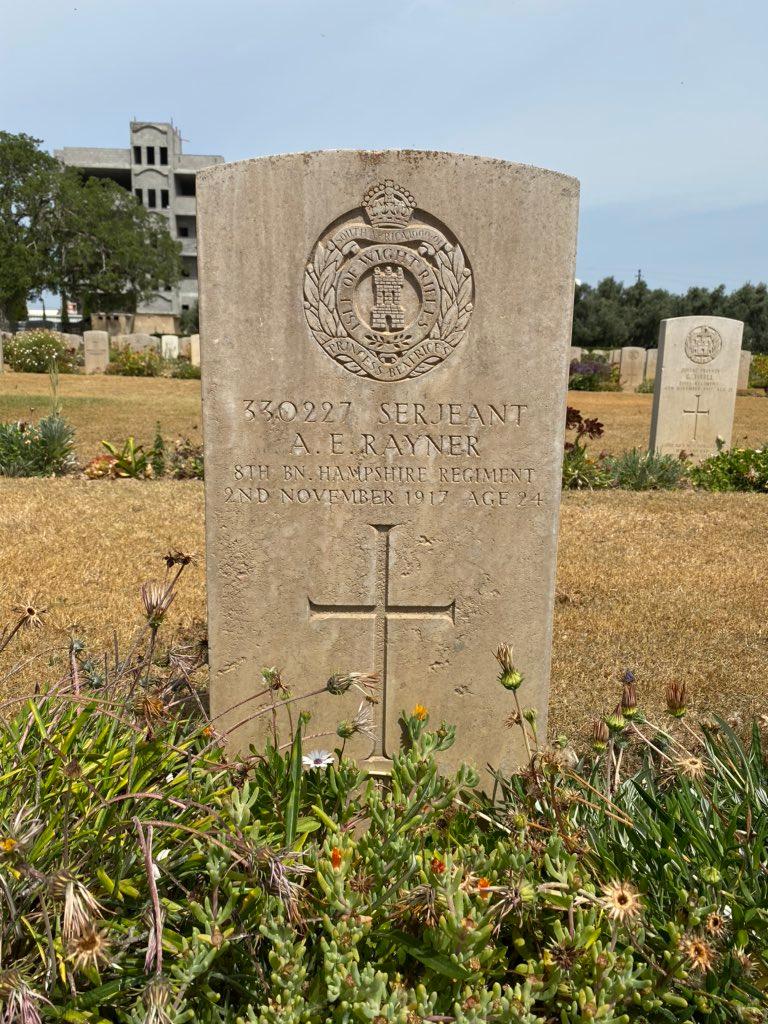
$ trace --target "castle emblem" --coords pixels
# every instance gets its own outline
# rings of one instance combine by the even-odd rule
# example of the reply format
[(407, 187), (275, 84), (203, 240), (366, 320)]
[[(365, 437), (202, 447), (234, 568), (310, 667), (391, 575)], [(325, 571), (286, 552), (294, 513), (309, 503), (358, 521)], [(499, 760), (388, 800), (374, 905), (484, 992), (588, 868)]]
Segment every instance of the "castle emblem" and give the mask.
[(712, 327), (707, 324), (693, 328), (688, 334), (685, 341), (685, 351), (690, 360), (699, 364), (704, 364), (713, 360), (720, 352), (722, 348), (722, 339), (719, 333)]
[(356, 375), (380, 381), (394, 382), (419, 376), (443, 362), (463, 340), (471, 317), (474, 298), (473, 274), (461, 246), (450, 231), (433, 218), (420, 217), (415, 199), (408, 190), (388, 179), (371, 186), (364, 195), (360, 207), (333, 224), (317, 241), (304, 272), (304, 313), (310, 333), (331, 358)]

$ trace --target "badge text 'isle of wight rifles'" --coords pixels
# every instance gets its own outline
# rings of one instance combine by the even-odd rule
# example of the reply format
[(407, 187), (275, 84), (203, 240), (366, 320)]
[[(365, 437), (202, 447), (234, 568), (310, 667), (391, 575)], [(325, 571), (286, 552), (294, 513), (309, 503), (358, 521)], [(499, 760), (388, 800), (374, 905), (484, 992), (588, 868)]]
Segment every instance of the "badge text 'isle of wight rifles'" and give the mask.
[(397, 381), (418, 377), (444, 361), (464, 338), (473, 309), (474, 288), (472, 271), (462, 247), (446, 227), (417, 208), (415, 198), (404, 188), (389, 179), (369, 187), (362, 200), (361, 209), (353, 210), (329, 227), (317, 242), (307, 264), (304, 278), (305, 316), (312, 335), (330, 357), (356, 375), (382, 381)]

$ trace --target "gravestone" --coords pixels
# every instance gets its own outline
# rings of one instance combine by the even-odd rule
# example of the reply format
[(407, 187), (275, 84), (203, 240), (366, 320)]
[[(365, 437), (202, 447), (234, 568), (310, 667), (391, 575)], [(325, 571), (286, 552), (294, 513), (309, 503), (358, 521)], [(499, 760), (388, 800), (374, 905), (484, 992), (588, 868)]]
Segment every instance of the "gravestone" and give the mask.
[(173, 360), (178, 358), (179, 354), (179, 340), (177, 335), (163, 334), (161, 340), (161, 354), (163, 359)]
[(186, 359), (190, 358), (191, 347), (189, 335), (184, 337), (180, 337), (178, 343), (178, 355)]
[(86, 374), (97, 373), (104, 373), (108, 365), (110, 356), (109, 345), (109, 336), (106, 331), (98, 330), (84, 331), (83, 337), (84, 351), (84, 365)]
[(67, 349), (72, 351), (79, 352), (83, 347), (83, 335), (72, 333), (62, 333), (60, 336)]
[(749, 388), (749, 383), (752, 357), (752, 353), (747, 350), (741, 350), (740, 357), (738, 379), (737, 386), (739, 390), (745, 390)]
[(610, 364), (616, 364), (620, 363), (622, 349), (611, 349), (608, 354), (608, 360)]
[(569, 362), (575, 362), (573, 361), (580, 362), (582, 359), (582, 349), (578, 347), (571, 346), (569, 352)]
[(199, 367), (201, 362), (200, 357), (200, 338), (199, 334), (194, 334), (190, 336), (190, 361), (192, 366)]
[(148, 350), (160, 351), (160, 342), (158, 338), (149, 334), (137, 333), (127, 335), (129, 348), (135, 352), (144, 352)]
[[(295, 695), (319, 687), (336, 671), (376, 672), (379, 679), (375, 731), (346, 745), (372, 772), (386, 772), (400, 739), (400, 710), (427, 706), (433, 723), (456, 723), (458, 740), (445, 761), (512, 766), (520, 755), (519, 738), (503, 724), (513, 704), (497, 681), (494, 646), (509, 641), (525, 679), (521, 701), (535, 708), (545, 731), (578, 197), (575, 179), (527, 166), (443, 152), (310, 152), (255, 160), (203, 170), (197, 177), (202, 333), (211, 707), (220, 727), (239, 747), (265, 738), (272, 726), (264, 717), (251, 721), (261, 668), (277, 665)], [(352, 718), (359, 696), (313, 698), (310, 733), (334, 733), (338, 720)]]
[(659, 362), (654, 393), (651, 430), (649, 447), (651, 451), (676, 455), (683, 451), (698, 459), (705, 458), (717, 450), (716, 438), (721, 437), (728, 446), (731, 440), (743, 329), (743, 322), (727, 318), (690, 316), (661, 320), (659, 340)]
[(634, 391), (643, 381), (645, 362), (645, 350), (640, 347), (630, 347), (620, 349), (620, 384), (623, 391)]
[(658, 353), (658, 349), (648, 349), (645, 356), (644, 375), (644, 381), (654, 381), (656, 374)]
[(3, 344), (5, 338), (12, 336), (0, 330), (0, 374), (4, 371)]

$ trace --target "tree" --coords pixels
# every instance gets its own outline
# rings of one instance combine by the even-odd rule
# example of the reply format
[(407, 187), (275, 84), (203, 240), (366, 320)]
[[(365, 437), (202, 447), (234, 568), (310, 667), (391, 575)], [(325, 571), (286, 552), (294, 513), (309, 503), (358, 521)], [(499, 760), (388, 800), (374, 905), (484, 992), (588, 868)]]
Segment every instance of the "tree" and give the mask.
[(133, 312), (139, 303), (145, 301), (162, 288), (174, 285), (181, 276), (180, 244), (171, 238), (164, 217), (147, 211), (131, 194), (109, 179), (83, 178), (73, 168), (60, 171), (55, 198), (48, 215), (51, 257), (48, 286), (61, 295), (63, 317), (65, 317), (67, 300), (75, 300), (85, 313), (119, 311)]
[(132, 311), (164, 286), (171, 287), (181, 276), (180, 244), (171, 238), (164, 217), (145, 210), (130, 193), (108, 179), (83, 178), (77, 170), (63, 167), (52, 157), (39, 149), (40, 141), (29, 136), (0, 132), (0, 319), (15, 320), (24, 317), (27, 298), (47, 288), (61, 295), (62, 317), (66, 324), (67, 300), (76, 300), (85, 311)]
[(42, 291), (50, 270), (50, 251), (44, 220), (51, 206), (56, 187), (57, 163), (52, 157), (38, 148), (40, 141), (27, 135), (0, 131), (0, 320), (11, 321), (22, 319), (26, 314), (26, 302), (30, 295)]

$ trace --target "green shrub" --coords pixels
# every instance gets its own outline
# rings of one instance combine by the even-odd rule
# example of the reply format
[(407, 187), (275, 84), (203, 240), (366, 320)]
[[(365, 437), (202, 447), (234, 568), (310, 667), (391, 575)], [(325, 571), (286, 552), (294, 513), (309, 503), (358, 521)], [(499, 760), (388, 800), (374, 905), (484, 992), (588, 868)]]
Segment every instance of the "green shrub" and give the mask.
[(768, 388), (768, 354), (761, 354), (757, 353), (753, 355), (750, 367), (749, 382), (750, 387), (759, 388)]
[[(238, 714), (286, 723), (276, 742), (238, 757), (223, 750), (217, 722), (206, 719), (192, 679), (203, 658), (200, 646), (171, 646), (158, 655), (158, 639), (188, 556), (170, 553), (166, 578), (141, 588), (146, 625), (127, 656), (91, 657), (76, 634), (69, 642), (67, 678), (42, 694), (19, 695), (6, 704), (0, 727), (0, 949), (0, 998), (5, 1020), (128, 1024), (196, 1021), (202, 1024), (415, 1024), (420, 1021), (510, 1024), (673, 1024), (677, 1020), (713, 1024), (763, 1020), (768, 963), (768, 771), (757, 726), (744, 743), (727, 727), (681, 723), (686, 698), (681, 683), (669, 689), (670, 724), (647, 722), (637, 705), (634, 682), (625, 682), (621, 705), (594, 730), (594, 749), (580, 757), (563, 742), (540, 748), (534, 713), (519, 702), (522, 677), (508, 648), (500, 648), (501, 681), (511, 702), (510, 726), (521, 729), (531, 758), (518, 774), (497, 776), (493, 799), (478, 790), (475, 770), (439, 773), (436, 760), (454, 741), (452, 726), (430, 726), (428, 710), (420, 705), (402, 717), (403, 746), (394, 752), (390, 779), (384, 786), (343, 756), (347, 737), (372, 732), (372, 677), (340, 673), (307, 696), (337, 703), (339, 723), (334, 751), (305, 753), (306, 712), (289, 729), (289, 708), (302, 698), (271, 668)], [(44, 624), (44, 613), (27, 606), (0, 636), (0, 654), (24, 627)], [(498, 762), (510, 752), (488, 752)]]
[(48, 373), (54, 364), (59, 373), (73, 373), (77, 366), (77, 351), (68, 348), (58, 335), (48, 330), (38, 329), (20, 333), (6, 340), (4, 347), (4, 357), (12, 369), (17, 372)]
[(636, 389), (636, 393), (643, 394), (653, 394), (655, 386), (655, 381), (649, 378), (644, 380)]
[(679, 488), (687, 474), (687, 467), (685, 462), (671, 455), (662, 455), (633, 449), (614, 457), (606, 457), (603, 464), (609, 476), (612, 485), (618, 488), (639, 491)]
[(163, 362), (159, 353), (152, 349), (147, 349), (143, 351), (134, 351), (129, 348), (123, 348), (113, 354), (106, 371), (109, 374), (142, 377), (155, 377), (159, 376), (163, 367)]
[(174, 479), (204, 479), (203, 445), (194, 443), (187, 438), (180, 438), (175, 441), (174, 446), (167, 460), (167, 472)]
[(709, 491), (749, 491), (764, 492), (768, 491), (768, 444), (759, 449), (739, 448), (726, 448), (720, 444), (718, 452), (690, 469), (690, 477), (695, 485)]
[(180, 359), (176, 361), (171, 370), (171, 377), (177, 379), (200, 379), (201, 375), (200, 367), (192, 365), (188, 360)]
[(620, 391), (619, 370), (618, 366), (612, 366), (604, 359), (589, 359), (580, 361), (575, 360), (571, 363), (568, 386), (570, 390), (593, 391)]
[(74, 444), (75, 430), (56, 408), (52, 413), (33, 424), (23, 422), (11, 423), (0, 423), (0, 476), (25, 477), (61, 475), (75, 469)]

